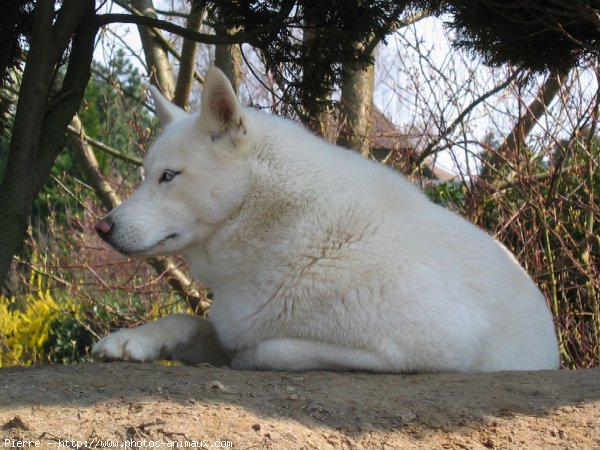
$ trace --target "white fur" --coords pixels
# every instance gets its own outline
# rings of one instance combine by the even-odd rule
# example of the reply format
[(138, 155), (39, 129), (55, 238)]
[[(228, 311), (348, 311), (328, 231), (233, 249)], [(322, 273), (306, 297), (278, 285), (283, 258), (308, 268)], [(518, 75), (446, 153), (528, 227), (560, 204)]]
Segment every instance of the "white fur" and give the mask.
[[(121, 252), (139, 257), (183, 253), (194, 275), (215, 290), (211, 316), (218, 340), (232, 358), (232, 367), (291, 370), (326, 369), (361, 369), (391, 372), (434, 371), (463, 371), (468, 372), (559, 368), (558, 347), (551, 316), (541, 292), (505, 247), (464, 219), (430, 202), (419, 190), (399, 174), (345, 149), (327, 144), (293, 122), (241, 107), (222, 73), (212, 68), (206, 76), (200, 116), (169, 113), (173, 120), (157, 140), (145, 160), (146, 178), (137, 192), (107, 216), (115, 225), (108, 242)], [(94, 355), (150, 361), (191, 333), (176, 323), (187, 320), (180, 316), (153, 333), (144, 333), (144, 326), (109, 336), (95, 346)], [(163, 170), (182, 171), (172, 181), (159, 183)], [(166, 100), (156, 92), (155, 101), (160, 111), (172, 111)]]

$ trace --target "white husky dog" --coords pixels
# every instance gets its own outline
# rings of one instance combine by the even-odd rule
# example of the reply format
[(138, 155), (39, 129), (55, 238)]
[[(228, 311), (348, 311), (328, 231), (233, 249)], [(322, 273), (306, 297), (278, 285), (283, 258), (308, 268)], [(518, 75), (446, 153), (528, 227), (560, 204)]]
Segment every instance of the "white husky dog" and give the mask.
[(415, 186), (391, 169), (365, 159), (354, 152), (328, 144), (291, 121), (242, 107), (223, 72), (211, 68), (205, 78), (200, 114), (188, 114), (167, 101), (155, 88), (152, 92), (157, 113), (165, 128), (144, 159), (145, 179), (135, 193), (95, 225), (100, 236), (119, 252), (134, 257), (182, 254), (195, 277), (214, 288), (211, 321), (190, 315), (173, 315), (139, 327), (117, 331), (100, 340), (92, 350), (95, 358), (147, 361), (163, 358), (195, 363), (228, 361), (233, 368), (288, 370), (332, 369), (392, 372), (453, 371), (476, 372), (510, 370), (556, 369), (559, 365), (558, 346), (551, 315), (541, 292), (507, 249), (484, 232), (461, 217), (430, 202)]

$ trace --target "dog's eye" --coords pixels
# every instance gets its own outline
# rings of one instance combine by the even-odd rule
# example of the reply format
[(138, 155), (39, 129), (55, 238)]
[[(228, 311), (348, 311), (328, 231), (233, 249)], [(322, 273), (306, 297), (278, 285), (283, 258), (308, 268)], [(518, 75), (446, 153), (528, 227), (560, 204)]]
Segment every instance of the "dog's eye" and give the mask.
[(159, 183), (172, 181), (173, 178), (181, 173), (180, 171), (165, 170), (162, 174)]

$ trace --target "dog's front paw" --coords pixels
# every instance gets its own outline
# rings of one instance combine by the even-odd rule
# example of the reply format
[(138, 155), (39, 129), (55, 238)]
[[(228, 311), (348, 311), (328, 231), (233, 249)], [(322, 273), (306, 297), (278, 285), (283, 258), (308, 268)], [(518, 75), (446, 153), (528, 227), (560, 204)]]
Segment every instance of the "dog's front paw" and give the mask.
[(113, 361), (117, 360), (143, 362), (150, 362), (159, 359), (160, 349), (156, 349), (152, 340), (142, 334), (138, 333), (136, 329), (123, 329), (105, 336), (92, 347), (92, 356), (95, 360), (106, 361)]

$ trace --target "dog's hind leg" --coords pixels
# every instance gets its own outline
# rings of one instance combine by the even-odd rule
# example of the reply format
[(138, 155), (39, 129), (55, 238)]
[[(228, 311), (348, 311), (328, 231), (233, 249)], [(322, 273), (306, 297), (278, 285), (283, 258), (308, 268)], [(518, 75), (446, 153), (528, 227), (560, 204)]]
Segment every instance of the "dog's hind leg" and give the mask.
[(218, 366), (229, 364), (229, 359), (226, 353), (219, 344), (212, 324), (209, 320), (196, 316), (184, 314), (176, 314), (130, 329), (122, 329), (108, 335), (95, 344), (92, 350), (92, 355), (95, 359), (107, 361), (116, 360), (147, 362), (162, 359), (182, 361), (187, 364), (194, 364), (207, 363)]
[(233, 368), (242, 369), (254, 369), (287, 370), (297, 371), (322, 369), (327, 370), (368, 370), (384, 372), (394, 370), (390, 362), (375, 352), (367, 349), (352, 348), (336, 345), (292, 338), (278, 338), (264, 341), (257, 346), (239, 351), (234, 356), (231, 364)]

